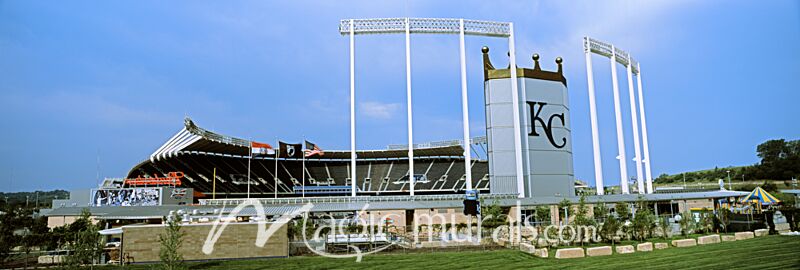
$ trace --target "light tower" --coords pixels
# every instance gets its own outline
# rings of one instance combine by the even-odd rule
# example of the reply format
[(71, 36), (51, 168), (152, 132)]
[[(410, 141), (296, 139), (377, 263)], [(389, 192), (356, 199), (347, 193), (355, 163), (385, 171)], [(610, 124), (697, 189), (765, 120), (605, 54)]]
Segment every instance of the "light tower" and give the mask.
[[(622, 192), (626, 194), (630, 192), (627, 182), (627, 163), (625, 149), (625, 143), (623, 131), (617, 78), (616, 65), (621, 64), (626, 67), (634, 145), (634, 155), (633, 160), (636, 166), (636, 176), (639, 193), (653, 193), (649, 151), (649, 145), (647, 133), (640, 66), (629, 53), (618, 48), (611, 44), (587, 37), (584, 37), (584, 49), (587, 68), (588, 89), (589, 95), (595, 175), (595, 181), (598, 195), (603, 195), (603, 181), (597, 115), (594, 81), (592, 67), (591, 54), (597, 54), (609, 58), (611, 66), (612, 85), (614, 100), (619, 166)], [(634, 91), (633, 76), (638, 75), (637, 85), (638, 91), (638, 116), (637, 109), (636, 95)], [(640, 142), (639, 131), (640, 127), (642, 142)], [(641, 126), (637, 120), (641, 119)]]
[[(465, 162), (466, 190), (473, 190), (472, 182), (468, 106), (466, 72), (465, 43), (464, 39), (465, 35), (496, 37), (507, 38), (511, 66), (516, 66), (514, 45), (513, 24), (509, 22), (499, 22), (444, 18), (376, 18), (374, 19), (348, 19), (340, 21), (339, 28), (340, 34), (349, 36), (350, 46), (350, 124), (351, 146), (351, 196), (356, 196), (356, 145), (355, 132), (356, 128), (355, 113), (355, 36), (367, 34), (405, 34), (405, 40), (407, 112), (408, 147), (410, 195), (414, 196), (414, 186), (413, 139), (412, 100), (410, 46), (410, 34), (454, 34), (459, 36), (459, 45), (462, 101), (463, 143)], [(522, 158), (519, 107), (514, 112), (514, 121), (516, 153), (517, 188), (520, 195), (524, 194), (522, 179)], [(514, 93), (519, 93), (516, 79), (512, 84), (512, 89)], [(511, 76), (516, 78), (516, 69), (511, 68)], [(518, 94), (513, 103), (518, 104)]]

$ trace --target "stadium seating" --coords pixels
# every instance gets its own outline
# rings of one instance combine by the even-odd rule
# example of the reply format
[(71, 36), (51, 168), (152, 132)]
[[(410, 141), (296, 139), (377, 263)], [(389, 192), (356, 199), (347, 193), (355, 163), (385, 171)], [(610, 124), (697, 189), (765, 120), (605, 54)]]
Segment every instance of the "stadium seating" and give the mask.
[[(182, 171), (185, 175), (184, 186), (191, 187), (200, 192), (210, 194), (215, 187), (218, 197), (239, 197), (247, 192), (247, 157), (226, 156), (203, 153), (187, 153), (153, 162), (147, 161), (140, 164), (129, 173), (128, 178), (134, 178), (138, 176), (162, 176), (172, 171)], [(410, 189), (407, 158), (387, 160), (363, 161), (357, 162), (357, 189), (360, 194), (393, 195), (408, 193)], [(424, 158), (415, 159), (415, 173), (417, 180), (414, 191), (418, 194), (445, 194), (462, 193), (465, 188), (464, 160), (457, 158)], [(250, 194), (261, 194), (274, 195), (276, 186), (275, 177), (279, 179), (277, 193), (281, 196), (292, 196), (295, 192), (295, 186), (302, 186), (302, 160), (279, 160), (277, 174), (275, 168), (275, 160), (271, 158), (256, 158), (251, 161), (250, 181)], [(305, 164), (306, 169), (305, 186), (350, 186), (346, 180), (349, 176), (349, 160), (307, 160)], [(488, 190), (488, 165), (486, 161), (475, 161), (471, 169), (475, 189)], [(315, 189), (312, 195), (325, 195), (325, 189)], [(216, 171), (216, 184), (212, 183), (214, 171)]]

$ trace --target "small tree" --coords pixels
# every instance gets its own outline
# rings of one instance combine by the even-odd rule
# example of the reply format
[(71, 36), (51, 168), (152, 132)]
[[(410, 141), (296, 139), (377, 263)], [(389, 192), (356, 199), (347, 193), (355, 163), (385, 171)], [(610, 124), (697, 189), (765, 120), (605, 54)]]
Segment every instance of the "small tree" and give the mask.
[(19, 237), (13, 234), (13, 231), (17, 228), (18, 215), (20, 215), (20, 211), (12, 208), (13, 207), (6, 207), (2, 210), (7, 213), (0, 215), (0, 263), (4, 262), (10, 257), (10, 253), (12, 249), (16, 246), (19, 241)]
[(563, 224), (565, 225), (569, 223), (569, 214), (571, 206), (571, 202), (567, 199), (565, 198), (558, 204), (559, 211), (563, 211), (564, 214), (559, 216), (559, 220), (563, 220)]
[(627, 203), (623, 202), (619, 202), (615, 204), (615, 211), (619, 220), (619, 221), (623, 222), (629, 219), (630, 217), (630, 211), (629, 206)]
[(703, 230), (704, 233), (708, 233), (714, 229), (714, 216), (710, 213), (707, 212), (703, 213), (701, 217), (700, 222), (698, 225), (699, 229)]
[(612, 242), (614, 241), (614, 237), (618, 235), (617, 234), (619, 230), (621, 225), (618, 219), (614, 215), (609, 215), (605, 220), (603, 224), (600, 229), (600, 235), (605, 241)]
[(588, 216), (588, 207), (586, 204), (586, 195), (584, 194), (580, 197), (579, 201), (576, 213), (575, 212), (574, 221), (575, 225), (584, 226), (591, 225), (595, 225), (595, 221)]
[(593, 210), (595, 220), (602, 222), (606, 221), (605, 220), (608, 216), (608, 208), (605, 203), (604, 204), (602, 201), (597, 203), (594, 208), (594, 212)]
[(77, 267), (83, 264), (87, 264), (94, 263), (98, 257), (102, 254), (102, 240), (100, 236), (98, 227), (91, 222), (90, 217), (90, 213), (87, 209), (83, 209), (80, 218), (75, 221), (76, 226), (71, 226), (71, 228), (76, 228), (74, 239), (70, 246), (72, 254), (66, 258), (67, 265), (73, 267)]
[(723, 228), (726, 233), (727, 233), (730, 225), (733, 214), (730, 210), (725, 208), (720, 208), (718, 214), (719, 212), (719, 216), (720, 224)]
[(499, 201), (496, 200), (491, 203), (492, 204), (486, 205), (481, 201), (481, 215), (484, 219), (481, 224), (482, 227), (489, 229), (493, 229), (499, 226), (506, 224), (507, 218), (503, 213), (503, 209), (499, 206)]
[(628, 203), (623, 202), (619, 202), (615, 204), (615, 210), (621, 231), (626, 238), (631, 238), (631, 228), (629, 220), (631, 215), (630, 210)]
[(545, 206), (538, 206), (536, 209), (536, 221), (540, 223), (538, 224), (545, 223), (549, 223), (551, 220), (550, 210), (549, 207)]
[(181, 224), (177, 215), (172, 215), (167, 218), (167, 226), (164, 233), (159, 235), (159, 240), (161, 247), (159, 253), (159, 257), (161, 261), (161, 265), (163, 269), (171, 270), (182, 269), (186, 268), (183, 262), (183, 257), (178, 250), (182, 247), (184, 234), (186, 233), (181, 231)]
[(658, 226), (661, 234), (664, 239), (668, 239), (669, 235), (670, 230), (671, 232), (671, 227), (667, 216), (663, 216), (659, 219), (658, 224)]
[(681, 218), (679, 222), (680, 227), (681, 229), (681, 233), (683, 236), (687, 236), (692, 233), (695, 227), (695, 222), (693, 217), (691, 213), (687, 211), (681, 214)]
[[(595, 220), (589, 217), (588, 212), (589, 208), (586, 204), (586, 195), (582, 194), (579, 200), (579, 202), (577, 207), (577, 211), (575, 211), (574, 224), (580, 227), (577, 228), (581, 228), (580, 226), (592, 226), (596, 225)], [(585, 236), (585, 233), (581, 233), (579, 229), (577, 236), (577, 239), (583, 244)]]
[(549, 224), (551, 221), (550, 209), (546, 206), (537, 206), (535, 216), (536, 214), (537, 228), (538, 233), (540, 236), (543, 232), (545, 223)]
[(634, 216), (632, 223), (634, 236), (639, 240), (644, 240), (652, 234), (653, 229), (655, 226), (655, 219), (654, 215), (650, 210), (646, 202), (642, 196), (640, 196), (637, 201), (637, 210)]

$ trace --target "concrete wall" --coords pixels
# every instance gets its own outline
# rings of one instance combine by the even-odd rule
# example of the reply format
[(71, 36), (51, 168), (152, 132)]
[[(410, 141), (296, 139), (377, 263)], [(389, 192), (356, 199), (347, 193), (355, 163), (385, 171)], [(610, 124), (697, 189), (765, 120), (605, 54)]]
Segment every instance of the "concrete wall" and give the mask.
[(68, 199), (60, 199), (52, 201), (52, 209), (58, 208), (65, 207), (88, 207), (90, 204), (91, 189), (78, 189), (70, 191), (70, 195)]
[(694, 199), (696, 200), (692, 200), (678, 201), (678, 207), (679, 213), (683, 213), (687, 211), (692, 208), (709, 208), (713, 209), (713, 200), (711, 199)]
[[(71, 224), (72, 223), (76, 221), (81, 216), (48, 216), (47, 219), (47, 227), (51, 229), (62, 226)], [(100, 221), (94, 217), (89, 217), (89, 218), (93, 224), (96, 224)]]
[[(258, 228), (256, 223), (230, 223), (218, 239), (211, 254), (202, 253), (202, 248), (212, 227), (210, 224), (194, 224), (182, 226), (181, 230), (186, 233), (183, 239), (184, 241), (180, 251), (185, 260), (198, 260), (269, 257), (288, 257), (288, 227), (284, 225), (270, 238), (263, 247), (255, 246)], [(165, 232), (165, 225), (143, 225), (141, 226), (123, 226), (123, 253), (132, 257), (135, 263), (159, 261), (160, 244), (157, 236)], [(274, 224), (266, 223), (267, 229)]]

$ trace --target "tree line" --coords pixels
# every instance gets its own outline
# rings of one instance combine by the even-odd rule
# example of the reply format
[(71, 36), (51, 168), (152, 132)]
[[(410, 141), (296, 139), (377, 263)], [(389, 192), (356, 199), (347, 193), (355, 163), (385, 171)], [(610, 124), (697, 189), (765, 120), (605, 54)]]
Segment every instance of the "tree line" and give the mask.
[(663, 174), (657, 177), (654, 181), (658, 183), (682, 183), (685, 176), (686, 182), (715, 182), (719, 179), (725, 179), (727, 182), (729, 173), (733, 182), (741, 181), (762, 180), (780, 180), (789, 181), (793, 178), (800, 178), (800, 140), (794, 140), (788, 141), (784, 139), (775, 139), (759, 144), (756, 148), (756, 154), (762, 160), (758, 163), (746, 166), (721, 168), (715, 167), (714, 169), (676, 174), (671, 175)]

